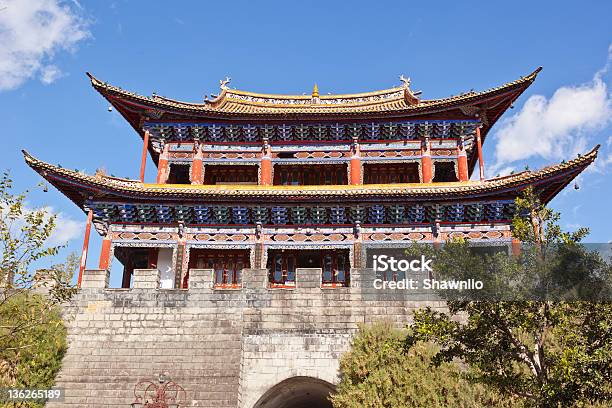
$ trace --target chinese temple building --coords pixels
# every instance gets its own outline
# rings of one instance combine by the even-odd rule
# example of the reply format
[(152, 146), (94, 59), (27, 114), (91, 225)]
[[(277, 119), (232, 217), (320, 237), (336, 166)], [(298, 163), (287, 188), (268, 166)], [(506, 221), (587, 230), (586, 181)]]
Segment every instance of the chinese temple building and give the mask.
[[(134, 268), (160, 268), (162, 288), (188, 288), (190, 268), (214, 268), (216, 287), (239, 288), (242, 268), (269, 268), (271, 286), (295, 286), (295, 268), (304, 267), (322, 268), (322, 285), (343, 286), (350, 283), (350, 269), (364, 266), (363, 247), (369, 245), (391, 246), (413, 241), (434, 242), (461, 235), (474, 240), (511, 240), (510, 227), (515, 197), (528, 186), (534, 186), (547, 203), (596, 157), (594, 151), (577, 159), (536, 172), (525, 172), (501, 178), (485, 179), (482, 146), (492, 126), (533, 81), (540, 69), (525, 77), (485, 92), (470, 92), (444, 99), (424, 100), (411, 90), (409, 80), (402, 77), (403, 86), (374, 92), (342, 95), (319, 95), (316, 84), (311, 95), (269, 95), (229, 89), (229, 78), (221, 82), (221, 94), (202, 103), (181, 102), (159, 96), (145, 97), (111, 86), (90, 75), (92, 86), (118, 110), (144, 141), (140, 180), (120, 179), (103, 174), (87, 175), (46, 164), (26, 154), (27, 163), (85, 211), (104, 239), (99, 268), (107, 270), (114, 255), (125, 267), (123, 286), (128, 288)], [(158, 168), (156, 183), (144, 183), (144, 172), (148, 156)]]
[[(48, 406), (124, 407), (134, 398), (129, 386), (163, 371), (186, 388), (192, 406), (248, 408), (329, 407), (327, 398), (337, 380), (338, 361), (359, 324), (385, 317), (403, 325), (414, 309), (424, 305), (443, 308), (442, 302), (418, 304), (399, 295), (366, 297), (367, 288), (359, 288), (361, 272), (367, 268), (366, 250), (373, 248), (400, 248), (414, 242), (437, 244), (454, 237), (467, 237), (471, 242), (511, 247), (515, 197), (531, 186), (546, 204), (597, 158), (597, 149), (553, 166), (486, 179), (482, 147), (494, 125), (536, 78), (539, 68), (527, 76), (492, 89), (439, 99), (423, 99), (404, 76), (396, 88), (356, 94), (320, 95), (317, 86), (307, 95), (270, 95), (230, 89), (228, 79), (221, 81), (220, 93), (199, 103), (183, 102), (156, 95), (148, 97), (129, 92), (90, 76), (92, 86), (126, 119), (143, 141), (138, 179), (116, 178), (99, 171), (91, 175), (46, 163), (24, 152), (26, 163), (83, 210), (88, 219), (74, 312), (76, 319), (69, 329), (70, 346), (58, 384), (66, 389), (66, 402)], [(91, 224), (103, 239), (98, 269), (85, 270)], [(108, 289), (109, 270), (114, 258), (123, 265), (122, 289)], [(157, 166), (156, 181), (145, 181), (145, 166)]]

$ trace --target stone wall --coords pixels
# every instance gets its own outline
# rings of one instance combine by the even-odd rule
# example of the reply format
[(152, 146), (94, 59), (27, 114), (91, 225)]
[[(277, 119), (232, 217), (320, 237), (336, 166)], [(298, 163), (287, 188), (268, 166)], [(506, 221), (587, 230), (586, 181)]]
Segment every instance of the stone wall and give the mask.
[(310, 377), (333, 383), (337, 381), (338, 358), (349, 347), (351, 338), (360, 323), (389, 319), (400, 325), (409, 321), (413, 308), (425, 306), (444, 307), (441, 302), (415, 301), (400, 294), (382, 295), (360, 286), (361, 270), (352, 270), (350, 288), (321, 288), (320, 269), (297, 269), (295, 289), (267, 289), (267, 270), (250, 269), (243, 272), (243, 288), (222, 290), (212, 288), (213, 270), (190, 270), (190, 289), (157, 289), (158, 275), (157, 270), (135, 270), (133, 289), (107, 289), (108, 275), (106, 271), (94, 270), (86, 271), (81, 290), (67, 309), (70, 346), (56, 385), (66, 389), (65, 402), (49, 403), (48, 407), (128, 407), (133, 400), (133, 387), (139, 380), (155, 380), (162, 372), (187, 390), (187, 407), (252, 408), (265, 392), (284, 380), (294, 377)]

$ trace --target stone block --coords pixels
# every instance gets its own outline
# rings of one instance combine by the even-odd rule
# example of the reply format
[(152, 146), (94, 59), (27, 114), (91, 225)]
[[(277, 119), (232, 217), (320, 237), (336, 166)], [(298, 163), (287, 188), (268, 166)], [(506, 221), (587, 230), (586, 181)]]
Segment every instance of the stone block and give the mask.
[(296, 286), (299, 288), (320, 288), (322, 281), (322, 268), (296, 268)]
[(155, 289), (159, 288), (159, 271), (156, 269), (135, 269), (133, 277), (133, 289)]
[(264, 289), (268, 287), (268, 269), (244, 269), (242, 272), (243, 287), (249, 289)]
[(96, 269), (89, 270), (84, 270), (83, 276), (81, 284), (81, 288), (86, 289), (100, 289), (107, 288), (108, 286), (110, 275), (110, 270)]
[(189, 274), (189, 289), (209, 289), (213, 288), (214, 276), (214, 269), (190, 269)]

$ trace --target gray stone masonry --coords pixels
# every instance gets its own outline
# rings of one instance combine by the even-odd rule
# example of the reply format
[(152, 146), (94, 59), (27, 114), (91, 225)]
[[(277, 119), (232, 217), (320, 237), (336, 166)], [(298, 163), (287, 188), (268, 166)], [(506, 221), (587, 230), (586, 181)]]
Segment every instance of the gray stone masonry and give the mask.
[(213, 288), (213, 277), (214, 271), (211, 269), (191, 269), (189, 279), (189, 285), (191, 289), (209, 289)]
[(132, 401), (134, 385), (141, 380), (154, 380), (163, 372), (187, 390), (187, 407), (252, 408), (265, 392), (282, 381), (297, 376), (313, 377), (333, 384), (337, 382), (339, 357), (349, 348), (351, 339), (360, 324), (386, 319), (402, 326), (409, 321), (414, 308), (427, 306), (443, 308), (443, 302), (423, 300), (416, 301), (401, 294), (382, 295), (373, 289), (360, 287), (361, 270), (351, 270), (351, 287), (321, 289), (321, 269), (297, 269), (296, 274), (296, 287), (291, 289), (269, 289), (267, 284), (268, 272), (262, 269), (243, 270), (243, 289), (214, 289), (212, 270), (190, 270), (189, 289), (158, 289), (159, 275), (156, 270), (135, 270), (133, 289), (108, 289), (108, 272), (99, 270), (86, 270), (81, 289), (66, 310), (69, 332), (69, 346), (56, 386), (66, 388), (65, 402), (49, 403), (48, 407), (117, 407), (127, 408)]
[(155, 289), (159, 288), (159, 271), (156, 269), (135, 269), (133, 273), (133, 289)]
[(94, 270), (87, 270), (83, 275), (81, 286), (84, 289), (103, 289), (108, 287), (109, 280), (110, 276), (110, 270), (92, 269)]

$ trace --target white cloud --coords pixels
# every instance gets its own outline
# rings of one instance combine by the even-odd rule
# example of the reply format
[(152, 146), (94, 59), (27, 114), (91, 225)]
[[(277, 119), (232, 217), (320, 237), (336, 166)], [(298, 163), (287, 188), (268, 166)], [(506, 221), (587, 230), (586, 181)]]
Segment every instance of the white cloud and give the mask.
[[(78, 221), (68, 216), (61, 212), (57, 212), (53, 207), (47, 206), (42, 208), (49, 217), (55, 215), (55, 228), (46, 243), (50, 246), (63, 245), (73, 240), (82, 236), (84, 232), (86, 223), (83, 221)], [(17, 236), (20, 234), (21, 228), (25, 226), (25, 215), (23, 215), (16, 220), (16, 222), (12, 223), (10, 229), (11, 236)], [(30, 213), (39, 209), (32, 207), (29, 203), (25, 202), (23, 208), (23, 214)], [(7, 214), (7, 208), (3, 206), (0, 210), (3, 216)]]
[(495, 135), (496, 143), (496, 162), (492, 169), (500, 169), (509, 163), (534, 157), (540, 157), (546, 159), (567, 159), (585, 151), (589, 146), (587, 132), (602, 129), (612, 122), (612, 107), (611, 96), (604, 78), (609, 68), (612, 52), (612, 46), (608, 51), (608, 60), (605, 67), (596, 73), (590, 82), (577, 86), (564, 86), (556, 90), (550, 99), (540, 95), (533, 95), (527, 100), (521, 110), (503, 122)]
[(47, 85), (52, 83), (56, 80), (62, 76), (62, 72), (57, 66), (53, 65), (47, 65), (41, 69), (41, 73), (40, 78), (41, 82)]
[[(85, 226), (85, 222), (75, 220), (60, 212), (56, 214), (56, 226), (49, 240), (50, 245), (61, 245), (80, 237), (84, 234)], [(54, 213), (53, 208), (47, 208), (50, 212)]]
[(38, 76), (42, 82), (47, 84), (52, 82), (61, 76), (61, 70), (51, 62), (59, 51), (73, 51), (78, 43), (91, 35), (87, 29), (87, 22), (77, 14), (78, 3), (67, 4), (59, 0), (3, 0), (0, 4), (3, 8), (0, 12), (0, 91), (15, 89), (29, 79)]

